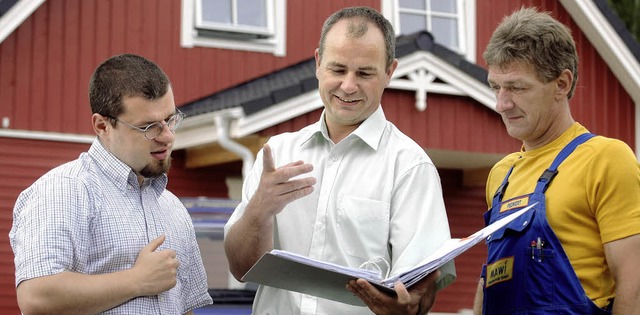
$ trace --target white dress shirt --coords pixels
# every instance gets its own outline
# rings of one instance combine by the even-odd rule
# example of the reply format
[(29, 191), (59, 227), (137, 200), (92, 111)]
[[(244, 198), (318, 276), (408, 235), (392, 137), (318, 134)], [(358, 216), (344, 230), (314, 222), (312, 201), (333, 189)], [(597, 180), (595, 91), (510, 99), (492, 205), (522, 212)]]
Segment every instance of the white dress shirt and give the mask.
[[(383, 111), (381, 106), (351, 134), (336, 145), (330, 140), (322, 113), (320, 121), (297, 132), (274, 136), (269, 141), (276, 167), (298, 160), (313, 164), (313, 172), (302, 176), (314, 176), (317, 180), (312, 194), (288, 204), (275, 218), (274, 243), (275, 248), (346, 266), (358, 267), (371, 259), (383, 258), (392, 265), (389, 275), (394, 275), (413, 267), (451, 237), (444, 205), (439, 175), (434, 165), (423, 149), (385, 118)], [(271, 287), (259, 286), (252, 311), (254, 315), (317, 314), (372, 314), (368, 308), (353, 306)], [(233, 223), (239, 219), (259, 184), (263, 164), (261, 151), (243, 187), (243, 199), (225, 227), (225, 234)], [(453, 262), (443, 266), (437, 285), (440, 290), (455, 280)], [(353, 294), (345, 288), (344, 294)]]

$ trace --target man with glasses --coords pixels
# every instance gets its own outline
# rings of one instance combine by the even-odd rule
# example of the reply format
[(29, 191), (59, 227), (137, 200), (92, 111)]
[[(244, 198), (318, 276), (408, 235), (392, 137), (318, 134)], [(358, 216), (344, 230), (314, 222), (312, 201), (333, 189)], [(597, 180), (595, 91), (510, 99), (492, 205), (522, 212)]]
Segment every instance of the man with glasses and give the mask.
[(104, 116), (124, 124), (135, 130), (141, 131), (148, 140), (153, 140), (157, 136), (164, 130), (165, 124), (169, 130), (174, 131), (180, 124), (184, 118), (185, 114), (180, 111), (176, 108), (176, 113), (167, 119), (164, 123), (160, 121), (151, 123), (146, 125), (142, 127), (139, 127), (117, 119), (117, 118), (107, 115)]
[(80, 314), (193, 314), (193, 309), (211, 303), (204, 269), (190, 216), (177, 197), (166, 189), (168, 170), (171, 164), (171, 153), (175, 138), (174, 132), (185, 116), (176, 108), (169, 79), (156, 64), (140, 56), (126, 54), (109, 58), (95, 70), (89, 85), (89, 97), (93, 114), (91, 122), (97, 137), (89, 149), (76, 160), (56, 168), (42, 177), (20, 195), (14, 208), (13, 225), (9, 236), (15, 256), (17, 300), (23, 313)]

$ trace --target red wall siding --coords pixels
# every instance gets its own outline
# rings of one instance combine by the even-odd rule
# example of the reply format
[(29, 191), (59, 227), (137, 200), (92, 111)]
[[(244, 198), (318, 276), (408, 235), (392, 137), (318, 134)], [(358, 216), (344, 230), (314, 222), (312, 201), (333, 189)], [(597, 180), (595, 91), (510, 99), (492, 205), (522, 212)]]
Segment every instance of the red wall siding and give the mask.
[[(485, 186), (471, 187), (466, 187), (462, 185), (463, 173), (458, 170), (439, 170), (443, 189), (443, 193), (449, 221), (452, 237), (457, 238), (466, 237), (484, 227), (483, 214), (487, 208), (484, 196)], [(444, 290), (438, 293), (432, 311), (457, 313), (462, 309), (472, 309), (474, 298), (482, 264), (486, 261), (487, 249), (485, 243), (481, 242), (458, 257), (454, 260), (456, 268), (457, 277), (456, 281)]]
[(177, 105), (194, 100), (309, 58), (317, 46), (322, 21), (335, 10), (346, 5), (366, 5), (379, 7), (379, 0), (339, 1), (287, 1), (287, 56), (278, 58), (272, 54), (197, 47), (193, 48), (180, 48), (181, 0), (140, 0), (118, 1), (80, 0), (50, 0), (45, 2), (8, 37), (0, 45), (0, 117), (10, 117), (12, 129), (48, 131), (92, 134), (90, 127), (85, 119), (90, 115), (87, 93), (88, 80), (95, 67), (109, 56), (126, 52), (143, 55), (157, 62), (172, 80)]
[(415, 108), (415, 92), (388, 90), (384, 94), (382, 102), (387, 118), (424, 148), (489, 153), (511, 152), (520, 148), (519, 142), (509, 137), (498, 114), (486, 107), (467, 97), (462, 97), (437, 94), (427, 94), (427, 109), (421, 112)]

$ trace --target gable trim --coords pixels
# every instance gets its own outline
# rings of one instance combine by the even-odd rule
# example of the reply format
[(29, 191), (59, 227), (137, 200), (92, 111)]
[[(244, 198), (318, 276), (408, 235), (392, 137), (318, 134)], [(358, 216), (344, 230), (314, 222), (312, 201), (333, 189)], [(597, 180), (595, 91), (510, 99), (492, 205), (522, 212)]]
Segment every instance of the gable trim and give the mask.
[[(426, 109), (427, 93), (468, 96), (494, 111), (496, 106), (496, 101), (495, 96), (487, 84), (480, 82), (452, 65), (442, 60), (430, 52), (426, 51), (418, 51), (402, 58), (394, 74), (394, 78), (387, 87), (392, 89), (411, 90), (416, 91), (416, 106), (418, 110), (422, 111)], [(432, 81), (436, 78), (441, 79), (445, 83), (437, 83)], [(408, 75), (409, 79), (403, 79), (403, 77)]]
[(627, 45), (623, 41), (620, 36), (604, 16), (593, 1), (559, 0), (585, 34), (630, 96), (635, 104), (636, 113), (635, 118), (635, 153), (640, 161), (640, 63), (634, 56)]
[(45, 2), (45, 0), (20, 0), (0, 18), (0, 44), (19, 27), (41, 4)]
[(636, 104), (640, 103), (640, 64), (618, 34), (593, 2), (589, 1), (560, 0), (560, 1), (602, 57), (624, 87), (631, 96)]

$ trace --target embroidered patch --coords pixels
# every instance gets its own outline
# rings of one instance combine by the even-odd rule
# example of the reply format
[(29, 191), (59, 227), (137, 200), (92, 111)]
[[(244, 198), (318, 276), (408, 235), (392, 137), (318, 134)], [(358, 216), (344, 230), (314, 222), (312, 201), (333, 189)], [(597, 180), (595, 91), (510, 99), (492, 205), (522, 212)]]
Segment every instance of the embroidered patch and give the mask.
[(486, 287), (499, 283), (506, 281), (511, 280), (513, 276), (513, 272), (514, 256), (510, 256), (499, 260), (487, 266), (487, 273)]
[(502, 203), (500, 210), (500, 213), (511, 210), (528, 206), (529, 202), (529, 196), (522, 196), (524, 197), (515, 198), (506, 202)]

